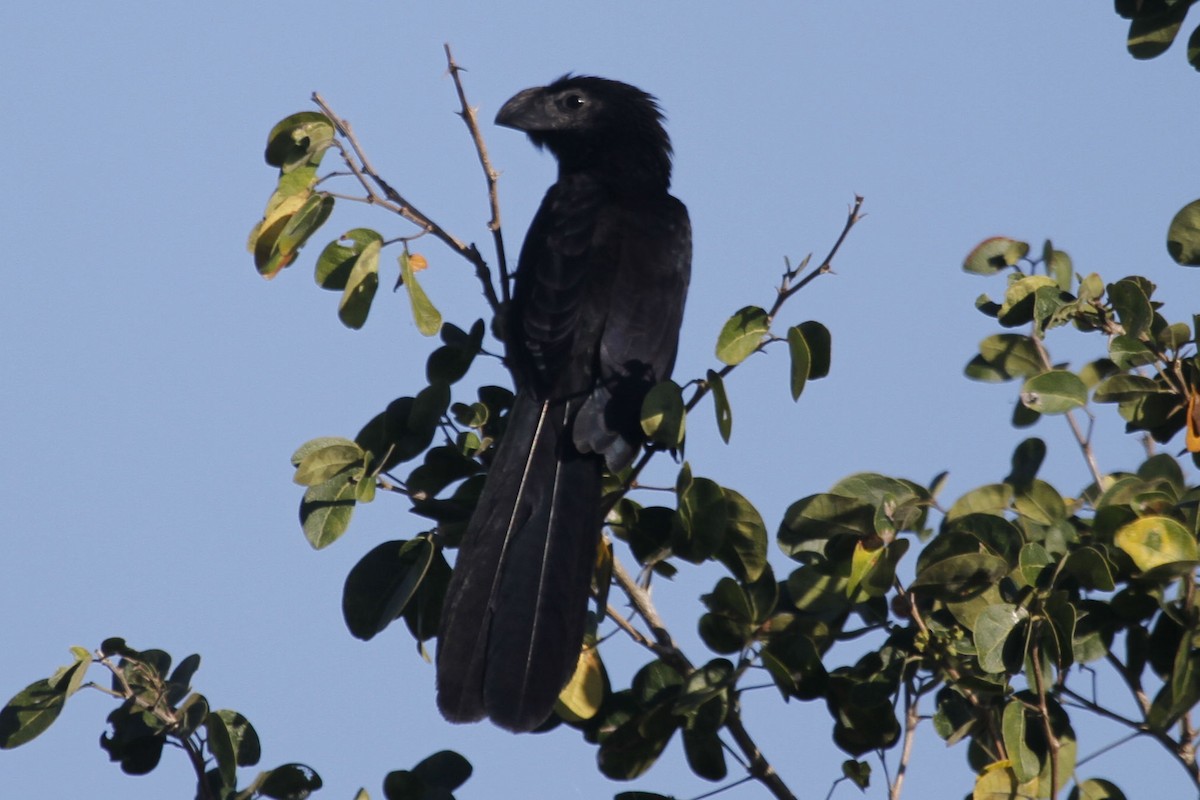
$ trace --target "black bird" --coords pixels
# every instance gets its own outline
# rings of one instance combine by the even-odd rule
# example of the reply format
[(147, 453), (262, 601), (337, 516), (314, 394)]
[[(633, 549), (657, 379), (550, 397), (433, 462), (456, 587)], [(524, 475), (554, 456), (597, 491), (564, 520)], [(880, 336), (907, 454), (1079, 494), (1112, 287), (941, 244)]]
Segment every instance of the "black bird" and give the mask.
[(615, 473), (630, 464), (643, 442), (639, 408), (648, 389), (672, 373), (690, 273), (691, 233), (686, 207), (669, 193), (672, 149), (655, 98), (629, 85), (603, 78), (567, 75), (547, 86), (522, 90), (501, 107), (495, 122), (527, 133), (533, 144), (554, 154), (560, 168), (531, 225), (520, 254), (511, 306), (504, 324), (507, 360), (517, 391), (505, 433), (489, 469), (485, 486), (462, 542), (444, 605), (437, 652), (438, 706), (448, 721), (464, 722), (487, 718), (512, 731), (530, 731), (545, 722), (579, 658), (601, 526), (601, 478), (604, 467)]

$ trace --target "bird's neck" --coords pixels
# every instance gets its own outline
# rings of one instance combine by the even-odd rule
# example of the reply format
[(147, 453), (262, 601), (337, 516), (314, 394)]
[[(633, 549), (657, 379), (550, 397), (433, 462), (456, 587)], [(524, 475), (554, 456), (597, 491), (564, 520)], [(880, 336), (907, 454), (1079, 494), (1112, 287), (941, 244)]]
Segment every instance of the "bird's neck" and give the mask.
[(577, 146), (564, 148), (555, 152), (559, 163), (559, 179), (574, 175), (585, 175), (619, 193), (666, 193), (670, 187), (671, 166), (670, 157), (659, 148), (643, 146), (626, 146), (607, 142), (601, 147)]

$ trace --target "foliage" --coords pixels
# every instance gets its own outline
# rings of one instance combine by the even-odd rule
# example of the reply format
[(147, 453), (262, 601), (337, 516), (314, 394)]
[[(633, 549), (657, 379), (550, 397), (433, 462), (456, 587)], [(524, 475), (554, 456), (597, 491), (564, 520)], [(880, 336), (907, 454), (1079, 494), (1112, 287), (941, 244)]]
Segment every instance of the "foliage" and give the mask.
[[(1149, 59), (1159, 56), (1171, 46), (1181, 29), (1190, 8), (1197, 0), (1115, 0), (1115, 10), (1120, 16), (1131, 21), (1126, 45), (1129, 52), (1136, 59)], [(1193, 67), (1200, 71), (1200, 26), (1192, 31), (1188, 39), (1186, 57)]]
[[(206, 697), (191, 690), (191, 681), (200, 664), (199, 655), (188, 655), (171, 670), (172, 657), (162, 649), (135, 650), (118, 637), (105, 640), (93, 654), (81, 646), (71, 648), (74, 662), (57, 670), (50, 678), (34, 682), (12, 698), (0, 712), (0, 749), (10, 749), (27, 743), (45, 731), (60, 713), (67, 699), (81, 688), (94, 688), (122, 702), (106, 719), (111, 730), (101, 737), (101, 746), (126, 774), (143, 775), (157, 768), (165, 745), (175, 746), (186, 754), (197, 776), (197, 800), (302, 800), (324, 785), (315, 770), (303, 764), (288, 763), (260, 773), (239, 790), (237, 768), (258, 765), (261, 749), (257, 731), (238, 711), (211, 708)], [(384, 781), (383, 796), (389, 800), (452, 800), (452, 792), (470, 776), (471, 767), (459, 754), (444, 750), (423, 760), (410, 771), (391, 772)], [(97, 664), (111, 673), (111, 687), (83, 681), (89, 668)], [(365, 790), (359, 790), (357, 800), (370, 800)]]
[[(1078, 714), (1097, 713), (1159, 741), (1198, 781), (1188, 714), (1200, 697), (1200, 657), (1194, 583), (1199, 488), (1187, 485), (1181, 465), (1169, 453), (1155, 452), (1133, 473), (1101, 471), (1077, 417), (1108, 405), (1153, 449), (1188, 428), (1187, 449), (1200, 450), (1198, 319), (1168, 322), (1151, 281), (1136, 275), (1106, 283), (1098, 274), (1078, 274), (1069, 256), (1047, 241), (1037, 253), (1026, 243), (998, 236), (976, 246), (962, 264), (967, 272), (1004, 280), (996, 300), (982, 294), (975, 306), (999, 325), (965, 367), (969, 379), (1019, 384), (1014, 426), (1025, 429), (1046, 416), (1063, 416), (1075, 432), (1091, 481), (1076, 492), (1066, 493), (1037, 477), (1047, 446), (1034, 436), (1017, 445), (1009, 474), (949, 502), (938, 499), (942, 475), (928, 483), (864, 472), (793, 502), (776, 528), (776, 542), (793, 566), (778, 574), (768, 558), (767, 525), (746, 496), (680, 465), (672, 505), (643, 504), (635, 480), (647, 461), (686, 442), (686, 414), (711, 395), (721, 438), (732, 436), (734, 414), (723, 386), (740, 363), (778, 343), (787, 343), (788, 367), (780, 386), (798, 400), (810, 381), (830, 373), (829, 331), (813, 320), (775, 332), (786, 301), (829, 268), (838, 245), (818, 267), (786, 267), (772, 305), (741, 307), (714, 331), (717, 366), (683, 385), (665, 381), (646, 398), (642, 422), (652, 445), (631, 469), (608, 482), (605, 548), (599, 560), (636, 611), (635, 620), (609, 619), (652, 655), (626, 688), (612, 685), (592, 639), (549, 727), (568, 724), (597, 749), (598, 769), (611, 779), (632, 780), (648, 771), (677, 734), (692, 772), (714, 782), (728, 778), (727, 752), (741, 750), (748, 774), (778, 797), (793, 796), (766, 764), (743, 725), (739, 699), (749, 676), (767, 674), (783, 700), (823, 701), (830, 713), (833, 741), (849, 755), (842, 777), (864, 788), (871, 778), (867, 756), (902, 746), (925, 717), (948, 743), (967, 742), (966, 758), (978, 774), (975, 796), (1057, 797), (1070, 786), (1078, 797), (1120, 790), (1076, 773)], [(395, 401), (352, 439), (320, 439), (304, 444), (293, 457), (297, 482), (307, 487), (300, 518), (314, 548), (340, 538), (356, 503), (372, 501), (378, 489), (405, 496), (431, 529), (369, 550), (347, 579), (343, 608), (352, 634), (368, 639), (402, 616), (421, 647), (433, 635), (450, 568), (441, 551), (456, 546), (504, 424), (512, 392), (470, 383), (487, 325), (479, 319), (467, 330), (446, 323), (426, 365), (426, 385)], [(685, 654), (663, 628), (644, 590), (651, 578), (704, 562), (719, 562), (727, 572), (706, 596), (698, 630), (712, 656)], [(1052, 360), (1047, 338), (1069, 327), (1104, 340), (1099, 357), (1076, 368)], [(1091, 694), (1089, 673), (1106, 665), (1140, 703), (1140, 717), (1124, 718)], [(630, 580), (610, 540), (624, 540), (646, 583)], [(850, 663), (839, 663), (839, 645), (852, 638), (868, 651)], [(602, 601), (593, 620), (602, 641), (608, 606)], [(897, 576), (902, 563), (915, 575), (907, 587)], [(859, 219), (855, 204), (837, 245)], [(897, 796), (902, 774), (888, 780)]]
[[(1018, 386), (1012, 426), (1023, 431), (1047, 417), (1063, 417), (1078, 445), (1088, 477), (1066, 491), (1038, 477), (1048, 448), (1032, 435), (1014, 447), (1009, 473), (951, 500), (940, 498), (944, 473), (926, 483), (867, 471), (795, 500), (773, 529), (786, 571), (770, 560), (768, 525), (746, 496), (680, 464), (668, 505), (649, 502), (637, 479), (650, 460), (684, 450), (688, 415), (710, 397), (720, 437), (729, 442), (736, 419), (724, 386), (738, 366), (761, 351), (787, 352), (778, 387), (798, 401), (812, 382), (831, 374), (830, 332), (818, 321), (780, 322), (788, 300), (830, 269), (839, 247), (861, 216), (858, 197), (837, 240), (818, 266), (787, 264), (769, 304), (741, 308), (714, 329), (716, 363), (701, 378), (660, 384), (647, 396), (641, 419), (650, 444), (633, 466), (607, 479), (605, 538), (598, 556), (596, 613), (576, 672), (544, 730), (567, 725), (596, 750), (598, 770), (616, 781), (643, 776), (678, 735), (691, 772), (712, 782), (730, 781), (728, 757), (775, 798), (794, 797), (746, 728), (739, 699), (764, 675), (784, 702), (823, 702), (834, 741), (848, 756), (836, 778), (866, 789), (878, 756), (892, 797), (899, 797), (914, 735), (925, 719), (948, 745), (964, 743), (977, 798), (1123, 798), (1118, 786), (1078, 773), (1080, 721), (1097, 714), (1158, 743), (1200, 788), (1192, 712), (1200, 699), (1199, 488), (1187, 482), (1181, 460), (1159, 446), (1200, 454), (1200, 316), (1171, 322), (1152, 282), (1137, 274), (1110, 281), (1080, 269), (1048, 240), (1039, 250), (1007, 236), (984, 240), (966, 256), (963, 270), (1003, 284), (974, 302), (998, 327), (964, 366), (968, 379)], [(440, 337), (427, 358), (424, 380), (368, 421), (353, 438), (313, 438), (292, 454), (304, 536), (319, 550), (345, 535), (356, 507), (383, 494), (403, 496), (428, 529), (372, 546), (348, 574), (341, 604), (351, 635), (369, 640), (402, 617), (421, 654), (436, 630), (451, 567), (443, 552), (457, 546), (504, 428), (513, 392), (474, 380), (489, 329), (498, 336), (510, 287), (495, 197), (495, 175), (452, 59), (449, 66), (488, 182), (498, 279), (481, 254), (422, 213), (374, 171), (348, 124), (315, 95), (319, 111), (290, 115), (271, 130), (264, 158), (279, 170), (277, 186), (248, 241), (257, 271), (270, 279), (295, 262), (302, 248), (331, 218), (337, 199), (379, 205), (416, 227), (403, 236), (357, 227), (328, 242), (314, 262), (317, 286), (341, 294), (336, 313), (348, 328), (363, 328), (375, 300), (383, 249), (397, 249), (398, 276), (421, 334)], [(286, 763), (237, 788), (237, 769), (259, 761), (258, 734), (237, 711), (215, 710), (189, 686), (200, 659), (191, 655), (174, 668), (161, 650), (136, 651), (114, 638), (19, 693), (0, 712), (0, 749), (25, 744), (47, 728), (78, 688), (93, 687), (119, 700), (101, 745), (127, 773), (152, 771), (166, 742), (189, 755), (201, 798), (303, 797), (322, 786), (314, 770)], [(447, 322), (418, 281), (429, 262), (409, 244), (430, 234), (470, 264), (488, 302), (486, 317), (462, 326)], [(717, 563), (725, 573), (704, 596), (698, 629), (708, 654), (684, 653), (646, 592), (653, 580), (699, 563)], [(446, 750), (384, 779), (388, 799), (449, 798), (472, 772), (464, 757)], [(1132, 20), (1129, 47), (1136, 58), (1158, 56), (1177, 35), (1192, 0), (1117, 3), (1117, 12)], [(1088, 419), (1111, 409), (1146, 444), (1147, 458), (1133, 471), (1104, 469), (1093, 452)], [(1200, 266), (1200, 200), (1183, 208), (1169, 226), (1166, 250), (1181, 265)], [(649, 655), (627, 686), (613, 686), (603, 661), (613, 627)], [(1049, 343), (1072, 328), (1097, 342), (1095, 358), (1077, 366), (1053, 360)], [(357, 198), (331, 192), (318, 171), (331, 148), (363, 193)], [(1103, 669), (1128, 693), (1137, 712), (1126, 716), (1092, 690), (1092, 675)], [(622, 592), (635, 614), (630, 619), (610, 612), (609, 588)], [(112, 688), (82, 682), (93, 663), (112, 672)], [(1192, 32), (1187, 58), (1200, 69), (1200, 32)], [(626, 800), (660, 797), (635, 790), (616, 795)], [(621, 562), (629, 556), (641, 570), (636, 580)], [(891, 750), (900, 758), (894, 775), (884, 757)]]

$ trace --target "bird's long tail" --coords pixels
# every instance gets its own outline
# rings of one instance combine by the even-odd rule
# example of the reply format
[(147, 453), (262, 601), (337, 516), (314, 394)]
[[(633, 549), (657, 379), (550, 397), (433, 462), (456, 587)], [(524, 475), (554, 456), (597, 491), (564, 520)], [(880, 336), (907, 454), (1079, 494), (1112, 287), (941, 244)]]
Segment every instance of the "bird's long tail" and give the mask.
[(533, 730), (548, 718), (557, 697), (576, 666), (582, 640), (592, 572), (600, 528), (601, 458), (577, 452), (569, 437), (572, 404), (541, 402), (521, 391), (515, 399), (506, 432), (490, 468), (484, 488), (461, 545), (443, 609), (437, 654), (438, 706), (444, 716), (455, 723), (487, 718), (515, 732)]

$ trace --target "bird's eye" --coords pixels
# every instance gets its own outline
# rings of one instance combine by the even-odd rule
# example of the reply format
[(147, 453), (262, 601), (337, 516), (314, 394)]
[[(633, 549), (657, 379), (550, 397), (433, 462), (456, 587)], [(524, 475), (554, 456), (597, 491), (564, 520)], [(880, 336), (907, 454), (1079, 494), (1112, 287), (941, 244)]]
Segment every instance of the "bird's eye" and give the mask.
[(577, 110), (586, 104), (585, 98), (578, 94), (570, 94), (564, 100), (564, 105), (569, 110)]

